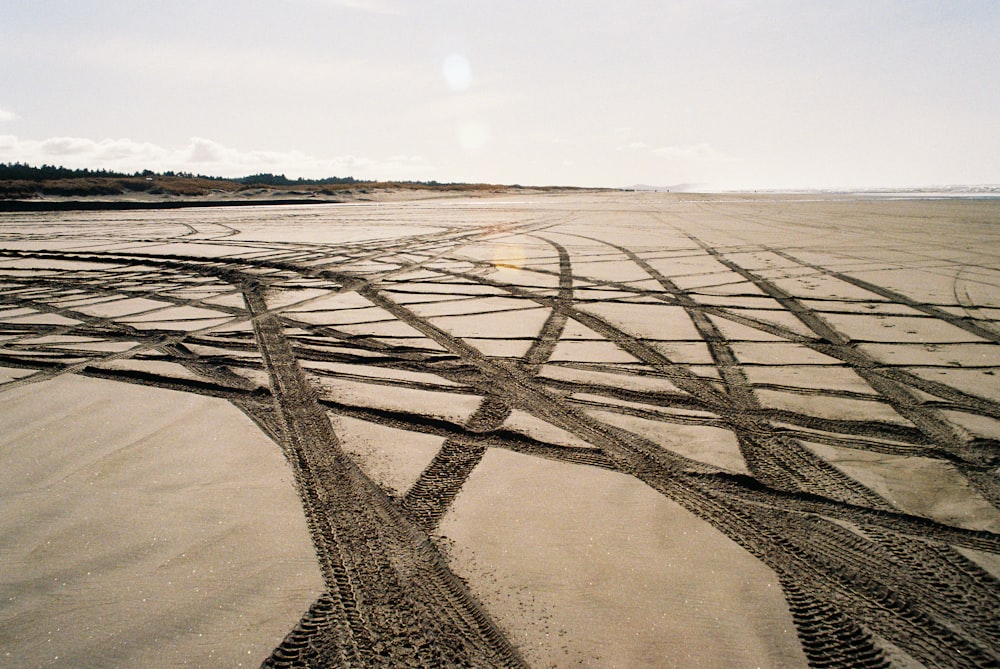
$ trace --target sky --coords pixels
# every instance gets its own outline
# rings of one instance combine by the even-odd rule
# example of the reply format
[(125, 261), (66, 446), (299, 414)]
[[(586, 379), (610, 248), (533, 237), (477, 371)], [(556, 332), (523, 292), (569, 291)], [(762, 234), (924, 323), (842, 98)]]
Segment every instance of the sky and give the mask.
[(884, 188), (963, 184), (1000, 184), (1000, 3), (995, 0), (614, 0), (170, 0), (0, 0), (0, 161), (133, 171), (152, 168), (231, 177), (270, 171), (296, 177), (352, 176), (361, 179), (458, 181), (532, 185), (609, 186), (694, 184), (700, 189)]

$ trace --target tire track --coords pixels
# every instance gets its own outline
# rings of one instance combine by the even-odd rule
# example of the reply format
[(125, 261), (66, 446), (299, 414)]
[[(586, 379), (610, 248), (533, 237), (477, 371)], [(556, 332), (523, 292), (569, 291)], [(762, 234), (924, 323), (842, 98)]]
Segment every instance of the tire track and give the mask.
[(792, 581), (784, 579), (781, 583), (801, 644), (812, 667), (855, 667), (867, 669), (890, 669), (891, 665), (882, 650), (876, 646), (870, 633), (859, 626), (840, 610), (817, 600)]
[[(448, 439), (401, 501), (402, 506), (425, 531), (432, 531), (438, 524), (485, 453), (489, 444), (484, 439), (473, 442)], [(550, 312), (539, 333), (519, 363), (521, 370), (530, 377), (534, 377), (549, 358), (562, 335), (567, 319), (565, 309), (572, 301), (573, 289), (570, 257), (565, 248), (553, 243), (559, 257), (560, 271), (558, 293), (550, 308)], [(488, 433), (500, 429), (514, 409), (505, 398), (487, 390), (481, 404), (465, 426), (467, 430), (477, 433)]]
[[(860, 503), (875, 510), (890, 511), (892, 506), (880, 497), (801, 448), (795, 441), (773, 436), (760, 438), (761, 431), (744, 431), (734, 426), (745, 459), (752, 472), (763, 482), (779, 489), (822, 494), (827, 497)], [(750, 386), (735, 357), (716, 328), (681, 290), (635, 254), (622, 247), (609, 244), (620, 251), (676, 296), (709, 348), (727, 391), (737, 408), (752, 411), (760, 408)], [(976, 582), (954, 576), (953, 562), (937, 560), (938, 573), (952, 575), (953, 581), (928, 593), (932, 602), (943, 596), (950, 599), (951, 608), (945, 614), (957, 611), (962, 620), (977, 620), (979, 611), (990, 603), (989, 591), (979, 592), (980, 598), (971, 607), (958, 597), (965, 596)], [(837, 642), (833, 643), (835, 662), (863, 667), (873, 661), (875, 667), (885, 663), (885, 657), (871, 645), (870, 639), (859, 631), (850, 635), (839, 634)], [(818, 648), (813, 637), (814, 622), (806, 613), (801, 596), (797, 602), (790, 601), (800, 636), (813, 664), (825, 667), (830, 658), (820, 661), (831, 645), (827, 639)], [(901, 551), (911, 565), (928, 563), (928, 551), (908, 545), (906, 551)], [(813, 602), (819, 619), (833, 615), (844, 624), (844, 615), (826, 602)], [(784, 581), (786, 592), (798, 592), (787, 577)], [(996, 644), (996, 635), (986, 635), (984, 645)], [(879, 547), (866, 541), (862, 555)], [(776, 467), (780, 470), (777, 478), (772, 473)], [(953, 559), (961, 557), (949, 550)], [(827, 523), (826, 530), (836, 527)], [(892, 546), (901, 549), (896, 541)]]
[[(330, 594), (324, 602), (337, 613), (324, 617), (332, 624), (315, 626), (316, 634), (304, 646), (295, 630), (264, 665), (300, 666), (339, 659), (342, 666), (484, 666), (522, 666), (522, 660), (450, 570), (424, 533), (410, 524), (394, 504), (343, 453), (328, 421), (299, 367), (277, 319), (269, 311), (259, 289), (247, 285), (245, 294), (261, 353), (267, 367), (287, 449), (290, 454)], [(297, 659), (287, 665), (288, 655)]]
[[(779, 338), (791, 343), (798, 344), (829, 357), (840, 361), (849, 367), (855, 368), (861, 364), (873, 375), (881, 375), (893, 381), (939, 397), (954, 404), (959, 410), (1000, 419), (1000, 403), (989, 399), (962, 391), (945, 384), (922, 378), (902, 369), (892, 367), (866, 356), (864, 360), (860, 363), (853, 353), (861, 353), (860, 349), (833, 344), (819, 336), (807, 336), (776, 323), (738, 313), (729, 308), (699, 302), (696, 308), (708, 315), (719, 317)], [(628, 284), (612, 281), (591, 279), (586, 277), (574, 277), (579, 281), (588, 282), (618, 291), (632, 293), (638, 297), (647, 297), (675, 306), (684, 306), (677, 295), (640, 290)], [(476, 275), (438, 270), (459, 277), (468, 278)], [(551, 274), (547, 270), (533, 269), (540, 274)], [(760, 297), (751, 294), (746, 297)], [(690, 294), (694, 291), (682, 291)]]
[[(714, 405), (709, 408), (719, 413), (736, 435), (745, 462), (756, 478), (768, 486), (781, 490), (813, 493), (853, 503), (864, 504), (877, 508), (889, 508), (888, 503), (872, 491), (844, 474), (807, 450), (796, 439), (774, 433), (773, 427), (765, 420), (747, 421), (742, 416), (761, 413), (761, 406), (739, 361), (723, 334), (701, 309), (699, 304), (677, 285), (635, 253), (624, 247), (592, 238), (580, 237), (615, 248), (670, 293), (675, 296), (708, 348), (724, 387), (727, 398), (726, 407)], [(740, 420), (728, 420), (735, 413), (741, 416)]]
[(830, 349), (838, 352), (838, 358), (850, 364), (855, 373), (873, 388), (902, 416), (911, 422), (942, 448), (970, 464), (991, 466), (1000, 463), (1000, 444), (973, 440), (967, 431), (944, 418), (937, 412), (924, 406), (922, 402), (906, 385), (875, 371), (881, 364), (853, 345), (850, 339), (838, 331), (823, 318), (805, 306), (796, 298), (773, 283), (725, 258), (722, 254), (692, 235), (686, 235), (724, 266), (751, 282), (763, 292), (777, 301), (802, 323), (826, 342)]
[[(474, 230), (456, 224), (439, 233), (333, 246), (319, 244), (233, 243), (234, 255), (212, 260), (179, 254), (83, 252), (0, 252), (2, 258), (100, 262), (108, 271), (60, 270), (35, 278), (0, 268), (1, 302), (76, 319), (78, 327), (11, 321), (0, 323), (0, 365), (47, 372), (60, 371), (228, 399), (281, 446), (292, 466), (328, 589), (301, 618), (264, 666), (519, 666), (516, 652), (448, 568), (428, 537), (488, 447), (500, 447), (568, 463), (609, 468), (632, 475), (709, 523), (772, 569), (780, 582), (810, 666), (889, 666), (895, 646), (928, 666), (998, 666), (1000, 582), (953, 546), (1000, 554), (1000, 536), (904, 513), (803, 447), (804, 440), (897, 455), (932, 457), (955, 466), (995, 505), (1000, 501), (992, 442), (959, 430), (941, 411), (1000, 417), (1000, 404), (877, 361), (834, 328), (824, 315), (749, 269), (740, 273), (726, 250), (704, 246), (690, 258), (711, 257), (746, 281), (749, 274), (772, 287), (775, 312), (792, 313), (812, 334), (803, 334), (731, 307), (707, 304), (650, 265), (649, 253), (586, 236), (616, 253), (581, 251), (579, 257), (611, 264), (625, 257), (659, 283), (661, 291), (579, 275), (566, 248), (536, 234), (559, 253), (558, 273), (537, 257), (520, 270), (559, 279), (558, 294), (487, 278), (480, 271), (493, 264), (460, 255), (462, 245), (535, 231), (572, 219), (568, 216)], [(550, 310), (545, 323), (522, 358), (490, 357), (406, 307), (434, 281), (454, 293), (456, 278)], [(733, 346), (716, 324), (720, 317), (826, 354), (855, 371), (885, 380), (873, 393), (752, 383)], [(445, 439), (436, 459), (402, 500), (391, 499), (341, 451), (326, 412)], [(682, 307), (711, 354), (718, 380), (658, 352), (653, 344), (586, 310), (586, 305), (632, 299), (600, 298), (602, 289)], [(68, 287), (84, 296), (138, 297), (209, 309), (253, 327), (254, 335), (212, 328), (192, 332), (142, 328), (74, 311)], [(593, 409), (629, 415), (655, 425), (687, 424), (726, 429), (735, 435), (752, 475), (735, 474), (664, 450), (661, 446), (595, 418)], [(542, 372), (571, 319), (638, 359), (636, 365), (564, 362), (559, 365), (614, 375), (668, 379), (678, 391), (650, 392), (602, 383), (551, 378)], [(481, 405), (463, 426), (417, 410), (385, 410), (324, 395), (305, 374), (418, 392), (480, 394)], [(353, 334), (296, 317), (303, 304), (351, 291), (422, 334), (412, 341)], [(762, 406), (756, 390), (791, 392), (807, 397), (887, 402), (912, 424), (828, 418)], [(196, 379), (135, 369), (101, 368), (100, 342), (138, 342), (137, 361), (182, 364)], [(594, 445), (574, 449), (546, 443), (502, 427), (516, 408)], [(242, 293), (246, 308), (220, 307), (176, 293), (205, 279), (215, 295)], [(390, 369), (436, 375), (450, 385), (354, 374), (349, 367)], [(91, 347), (33, 338), (65, 335), (93, 339)], [(286, 295), (316, 287), (321, 295), (285, 305)], [(144, 232), (135, 249), (170, 238), (171, 230), (158, 237)], [(895, 292), (876, 285), (872, 294), (902, 305)], [(276, 309), (264, 300), (271, 287), (285, 291)], [(938, 318), (943, 307), (926, 303), (921, 317)], [(587, 297), (574, 296), (573, 286), (586, 285)], [(108, 241), (131, 234), (124, 225)], [(835, 279), (838, 273), (807, 266)], [(265, 370), (270, 388), (258, 385)], [(918, 390), (942, 401), (920, 399)]]
[[(900, 293), (847, 274), (822, 267), (798, 258), (784, 251), (766, 246), (762, 249), (796, 264), (816, 271), (885, 298), (891, 303), (904, 305), (970, 333), (982, 339), (1000, 344), (1000, 335), (975, 318), (958, 316), (938, 307), (914, 300)], [(957, 284), (960, 273), (956, 276), (954, 290), (957, 304), (962, 304), (962, 300), (959, 298)]]
[[(736, 510), (728, 504), (712, 513), (712, 499), (718, 500), (716, 491), (702, 486), (675, 460), (668, 465), (646, 448), (635, 449), (638, 439), (622, 430), (585, 426), (581, 415), (560, 418), (555, 408), (547, 407), (543, 395), (531, 393), (531, 400), (516, 403), (526, 407), (535, 406), (537, 415), (599, 446), (618, 463), (619, 468), (635, 475), (721, 529), (788, 579), (799, 579), (798, 569), (789, 570), (789, 563), (801, 561), (802, 546), (789, 552), (786, 547), (774, 542), (776, 533), (762, 536), (745, 525), (736, 530), (730, 523)], [(853, 602), (855, 616), (864, 614), (891, 641), (931, 661), (947, 653), (958, 652), (983, 659), (988, 657), (979, 643), (967, 641), (963, 635), (945, 634), (940, 644), (925, 644), (913, 634), (914, 619), (933, 628), (938, 625), (904, 594), (881, 582), (879, 578), (851, 570), (848, 583), (840, 582), (837, 574), (824, 572), (819, 582), (805, 584), (829, 602), (847, 599)], [(521, 378), (503, 380), (503, 370), (490, 369), (489, 361), (479, 356), (476, 351), (384, 297), (366, 293), (366, 297), (454, 353), (473, 363), (496, 380), (497, 385), (522, 392), (531, 381)], [(660, 363), (655, 352), (645, 351), (637, 342), (595, 317), (570, 311), (568, 315), (600, 333), (646, 362)], [(887, 504), (879, 498), (862, 500), (876, 503), (876, 508), (852, 505), (840, 507), (838, 512), (853, 507), (852, 520), (878, 521), (886, 517)], [(872, 600), (890, 591), (897, 603), (887, 611), (882, 607), (872, 608)], [(794, 537), (797, 531), (794, 524), (783, 522), (782, 529), (786, 536)], [(712, 391), (696, 384), (690, 384), (705, 397), (712, 398)], [(671, 379), (692, 380), (684, 372), (672, 374)], [(851, 481), (845, 476), (835, 488), (851, 487)], [(808, 546), (808, 536), (800, 537), (800, 543)], [(818, 506), (837, 506), (828, 500)], [(843, 570), (852, 563), (842, 561), (840, 565)], [(863, 556), (863, 551), (857, 551), (856, 560)], [(817, 505), (808, 511), (815, 512)]]

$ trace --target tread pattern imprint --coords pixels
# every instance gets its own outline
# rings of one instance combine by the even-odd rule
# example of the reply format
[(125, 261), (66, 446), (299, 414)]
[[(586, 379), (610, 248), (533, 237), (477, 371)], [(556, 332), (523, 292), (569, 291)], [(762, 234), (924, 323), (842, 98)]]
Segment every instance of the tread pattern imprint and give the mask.
[[(452, 566), (437, 529), (491, 448), (630, 476), (686, 509), (774, 571), (808, 667), (983, 667), (1000, 665), (1000, 383), (1000, 205), (981, 201), (901, 201), (601, 194), (348, 207), (217, 212), (16, 214), (0, 217), (0, 367), (12, 371), (0, 392), (69, 374), (224, 398), (240, 409), (281, 448), (292, 470), (327, 589), (261, 665), (267, 667), (527, 667), (524, 652)], [(392, 428), (392, 434), (437, 438), (436, 453), (405, 487), (393, 488), (369, 472), (336, 426), (343, 419)], [(914, 463), (955, 483), (949, 493), (975, 513), (950, 517), (900, 472)], [(697, 432), (726, 435), (732, 452), (720, 459), (676, 446)]]

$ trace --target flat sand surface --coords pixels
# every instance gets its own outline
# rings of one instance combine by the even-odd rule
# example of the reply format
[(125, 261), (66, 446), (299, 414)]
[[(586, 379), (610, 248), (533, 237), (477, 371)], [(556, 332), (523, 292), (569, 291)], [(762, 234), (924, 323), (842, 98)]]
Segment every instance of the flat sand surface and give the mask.
[(745, 195), (713, 196), (606, 192), (358, 204), (123, 212), (45, 212), (0, 215), (0, 665), (14, 667), (434, 667), (855, 667), (986, 666), (1000, 657), (1000, 199)]
[(4, 667), (255, 666), (287, 633), (288, 624), (324, 589), (297, 496), (279, 450), (242, 414), (223, 400), (66, 375), (4, 393), (3, 408), (0, 533), (3, 563), (0, 639)]

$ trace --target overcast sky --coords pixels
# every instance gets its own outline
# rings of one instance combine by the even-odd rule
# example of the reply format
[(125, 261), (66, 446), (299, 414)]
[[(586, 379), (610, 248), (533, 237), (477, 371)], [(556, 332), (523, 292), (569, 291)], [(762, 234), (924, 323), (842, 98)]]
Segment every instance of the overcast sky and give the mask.
[(0, 0), (0, 160), (128, 170), (147, 168), (232, 176), (268, 171), (287, 175), (594, 186), (695, 183), (712, 188), (882, 187), (1000, 183), (1000, 1), (832, 0), (609, 1), (505, 0)]

